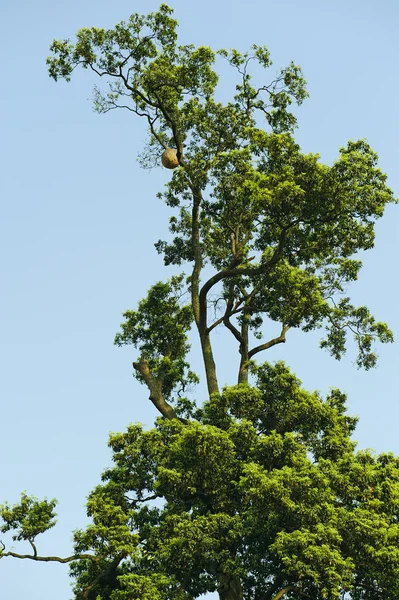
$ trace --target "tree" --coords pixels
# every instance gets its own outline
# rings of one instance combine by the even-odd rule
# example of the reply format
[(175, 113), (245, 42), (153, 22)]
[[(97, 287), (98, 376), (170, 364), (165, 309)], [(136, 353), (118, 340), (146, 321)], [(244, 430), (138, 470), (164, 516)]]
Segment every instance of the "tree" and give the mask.
[[(321, 163), (317, 154), (304, 154), (292, 136), (297, 121), (291, 107), (307, 98), (306, 86), (300, 68), (292, 63), (267, 84), (254, 82), (272, 64), (268, 49), (254, 45), (248, 53), (179, 45), (171, 9), (163, 4), (158, 12), (143, 16), (135, 14), (112, 29), (80, 29), (75, 42), (54, 40), (47, 62), (51, 78), (68, 80), (78, 65), (110, 80), (106, 91), (95, 87), (94, 102), (98, 113), (123, 108), (146, 120), (150, 137), (140, 160), (147, 169), (159, 164), (162, 151), (172, 158), (173, 176), (160, 196), (172, 210), (169, 238), (155, 243), (166, 264), (189, 270), (153, 286), (136, 310), (127, 311), (115, 344), (132, 344), (139, 353), (133, 364), (135, 376), (148, 387), (149, 397), (161, 414), (152, 430), (130, 425), (126, 433), (110, 436), (114, 466), (104, 472), (103, 481), (90, 495), (87, 506), (93, 524), (74, 534), (74, 555), (64, 558), (39, 556), (34, 538), (54, 524), (54, 501), (42, 501), (23, 495), (20, 505), (2, 507), (2, 532), (15, 531), (15, 540), (29, 541), (33, 554), (25, 555), (3, 548), (1, 556), (70, 562), (77, 599), (100, 600), (156, 599), (188, 600), (217, 589), (221, 600), (277, 600), (282, 597), (343, 598), (349, 591), (353, 599), (396, 598), (399, 592), (398, 513), (398, 461), (394, 456), (357, 453), (350, 437), (357, 421), (345, 415), (345, 395), (335, 389), (323, 400), (318, 394), (306, 392), (284, 363), (255, 365), (255, 355), (285, 341), (290, 328), (326, 331), (320, 345), (339, 360), (346, 351), (346, 335), (352, 332), (358, 348), (357, 365), (368, 369), (376, 365), (375, 343), (393, 341), (388, 325), (377, 321), (365, 306), (355, 307), (346, 295), (347, 285), (356, 279), (362, 264), (357, 254), (373, 247), (375, 221), (394, 198), (377, 163), (377, 156), (365, 140), (347, 142), (332, 167)], [(210, 334), (219, 326), (229, 330), (240, 354), (236, 385), (220, 390)], [(191, 326), (198, 330), (209, 396), (201, 406), (190, 398), (191, 387), (199, 380), (187, 362)], [(229, 102), (218, 101), (216, 61), (225, 61), (237, 74), (236, 94)], [(277, 325), (279, 334), (262, 337)]]

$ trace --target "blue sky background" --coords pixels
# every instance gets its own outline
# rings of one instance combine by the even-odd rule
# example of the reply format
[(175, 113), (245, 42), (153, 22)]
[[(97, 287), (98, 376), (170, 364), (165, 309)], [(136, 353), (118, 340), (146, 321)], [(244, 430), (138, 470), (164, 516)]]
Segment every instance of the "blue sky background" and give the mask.
[[(125, 309), (134, 308), (151, 284), (167, 275), (152, 243), (165, 234), (168, 212), (154, 196), (171, 174), (165, 170), (142, 171), (136, 159), (145, 139), (145, 125), (123, 110), (100, 116), (92, 112), (90, 97), (95, 81), (88, 72), (76, 72), (70, 84), (52, 82), (47, 75), (45, 61), (52, 38), (72, 37), (78, 28), (92, 25), (110, 27), (134, 12), (157, 10), (159, 2), (83, 0), (60, 3), (48, 0), (2, 0), (0, 7), (2, 90), (0, 97), (1, 230), (0, 241), (0, 350), (1, 448), (0, 501), (17, 502), (21, 491), (59, 499), (59, 524), (38, 543), (40, 554), (68, 555), (71, 551), (71, 530), (85, 525), (84, 500), (110, 459), (106, 443), (109, 431), (123, 431), (128, 423), (138, 421), (150, 425), (155, 415), (146, 393), (131, 377), (133, 349), (118, 349), (111, 345)], [(321, 0), (186, 1), (171, 1), (180, 24), (181, 42), (245, 50), (253, 43), (268, 45), (275, 61), (269, 76), (292, 59), (303, 67), (311, 96), (299, 110), (298, 140), (306, 151), (320, 152), (323, 162), (331, 163), (348, 139), (366, 138), (379, 154), (381, 167), (388, 173), (390, 185), (399, 196), (398, 153), (398, 36), (399, 6), (396, 0)], [(348, 392), (350, 412), (361, 416), (356, 436), (360, 446), (398, 453), (398, 344), (379, 348), (380, 367), (368, 373), (356, 370), (352, 351), (339, 364), (318, 348), (319, 335), (290, 332), (287, 343), (269, 352), (263, 359), (285, 359), (309, 389), (327, 390), (334, 385)], [(397, 267), (399, 208), (392, 206), (377, 227), (376, 248), (364, 256), (364, 267), (350, 294), (357, 303), (365, 303), (399, 335)], [(0, 563), (0, 595), (3, 600), (68, 600), (72, 596), (67, 566), (3, 559)], [(220, 382), (234, 382), (237, 352), (229, 352), (224, 334), (215, 334)], [(193, 363), (200, 369), (198, 350), (193, 348)]]

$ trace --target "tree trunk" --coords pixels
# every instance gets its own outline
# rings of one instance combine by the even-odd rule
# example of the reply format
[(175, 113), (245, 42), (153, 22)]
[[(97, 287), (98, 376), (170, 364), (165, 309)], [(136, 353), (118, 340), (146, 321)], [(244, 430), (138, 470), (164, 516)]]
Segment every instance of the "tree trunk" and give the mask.
[(219, 394), (219, 390), (216, 372), (216, 367), (215, 362), (213, 357), (213, 353), (209, 333), (203, 333), (200, 331), (200, 336), (202, 352), (204, 363), (206, 375), (208, 391), (209, 395), (216, 393)]
[(249, 373), (248, 369), (249, 353), (249, 327), (248, 323), (249, 319), (249, 315), (244, 313), (243, 316), (243, 320), (241, 326), (241, 336), (242, 340), (240, 344), (240, 348), (239, 350), (241, 355), (240, 362), (238, 378), (238, 384), (248, 384), (248, 379)]
[(200, 210), (200, 206), (202, 199), (201, 189), (194, 185), (190, 184), (193, 196), (192, 221), (192, 230), (191, 237), (194, 260), (194, 265), (191, 280), (191, 296), (194, 319), (198, 329), (201, 345), (206, 375), (208, 391), (209, 395), (219, 392), (216, 371), (216, 366), (214, 361), (209, 332), (207, 330), (207, 316), (206, 293), (203, 302), (201, 302), (199, 289), (200, 275), (203, 264), (203, 260), (200, 241), (199, 218)]
[(240, 579), (222, 574), (218, 575), (219, 584), (218, 588), (219, 600), (242, 600), (243, 597), (243, 593)]
[(248, 370), (248, 355), (244, 358), (242, 354), (241, 357), (238, 376), (238, 384), (248, 384), (249, 371)]

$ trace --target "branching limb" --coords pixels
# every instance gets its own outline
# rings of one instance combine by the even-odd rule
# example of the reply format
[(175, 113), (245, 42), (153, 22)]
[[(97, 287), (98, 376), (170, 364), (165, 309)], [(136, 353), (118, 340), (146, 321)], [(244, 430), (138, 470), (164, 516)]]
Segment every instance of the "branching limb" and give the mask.
[(166, 418), (170, 419), (179, 418), (173, 408), (164, 398), (162, 391), (162, 378), (154, 377), (149, 367), (147, 360), (141, 358), (139, 362), (133, 362), (133, 367), (139, 372), (150, 391), (150, 399), (159, 412)]
[[(243, 308), (241, 305), (241, 300), (239, 305), (237, 302), (237, 307), (227, 313), (226, 310), (222, 317), (218, 319), (207, 328), (208, 334), (209, 333), (219, 325), (224, 322), (227, 317), (228, 319), (233, 316), (242, 312)], [(228, 327), (227, 324), (226, 327)]]
[(19, 554), (11, 551), (5, 552), (2, 551), (0, 554), (0, 559), (9, 556), (14, 558), (23, 559), (27, 559), (39, 562), (49, 562), (68, 563), (77, 560), (87, 559), (93, 562), (98, 562), (102, 558), (90, 554), (86, 554), (74, 555), (64, 558), (56, 556), (40, 556), (36, 554), (28, 555), (30, 554)]
[(300, 596), (306, 598), (311, 598), (308, 594), (304, 593), (299, 587), (295, 586), (287, 586), (287, 587), (279, 591), (272, 599), (273, 600), (279, 600), (282, 598), (288, 593), (292, 591), (299, 595)]
[(159, 105), (148, 98), (142, 91), (137, 88), (132, 87), (128, 82), (126, 77), (123, 72), (121, 66), (119, 68), (119, 74), (105, 73), (115, 77), (121, 79), (126, 88), (134, 94), (137, 94), (142, 101), (149, 106), (156, 109), (161, 107)]
[(286, 238), (286, 233), (288, 226), (282, 230), (278, 244), (270, 260), (257, 267), (227, 268), (217, 273), (208, 280), (202, 287), (199, 295), (199, 299), (201, 310), (204, 303), (206, 307), (206, 301), (207, 295), (213, 286), (223, 279), (241, 276), (251, 276), (263, 274), (270, 270), (278, 263), (282, 256), (283, 251)]
[(139, 505), (155, 500), (161, 497), (159, 494), (156, 493), (151, 495), (144, 498), (139, 498), (133, 499), (126, 494), (124, 494), (124, 498), (130, 503), (130, 507), (135, 510), (139, 507)]
[(30, 544), (33, 550), (34, 556), (37, 556), (37, 549), (35, 545), (31, 539), (28, 539), (28, 541)]
[(165, 120), (169, 125), (172, 131), (173, 140), (177, 151), (177, 158), (180, 164), (180, 161), (183, 147), (182, 140), (175, 121), (172, 117), (168, 112), (157, 95), (154, 90), (155, 97), (157, 100), (157, 106), (161, 112)]
[(110, 573), (116, 569), (124, 557), (123, 555), (116, 557), (108, 566), (107, 568), (102, 571), (96, 576), (91, 584), (84, 589), (83, 594), (83, 599), (86, 600), (89, 598), (90, 591), (104, 578), (108, 576)]
[(263, 344), (257, 346), (250, 350), (248, 354), (248, 358), (252, 358), (256, 354), (262, 351), (270, 348), (278, 344), (286, 342), (286, 334), (290, 327), (288, 326), (283, 326), (279, 337), (274, 338)]
[(191, 292), (193, 312), (195, 321), (198, 327), (200, 326), (199, 286), (199, 280), (203, 262), (200, 243), (199, 222), (199, 218), (200, 206), (202, 198), (201, 189), (190, 185), (192, 191), (193, 199), (191, 233), (191, 240), (194, 259), (194, 264), (191, 279)]
[(239, 343), (241, 344), (243, 343), (243, 339), (238, 329), (232, 324), (230, 320), (230, 316), (232, 316), (232, 312), (234, 308), (234, 286), (232, 283), (230, 286), (228, 299), (224, 316), (223, 320), (223, 324), (229, 329)]

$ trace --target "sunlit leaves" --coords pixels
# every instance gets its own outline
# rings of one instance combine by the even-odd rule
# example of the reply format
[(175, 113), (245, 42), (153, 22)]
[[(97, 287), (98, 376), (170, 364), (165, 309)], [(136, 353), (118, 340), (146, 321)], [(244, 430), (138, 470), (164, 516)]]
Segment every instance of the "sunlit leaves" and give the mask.
[(197, 382), (197, 377), (192, 371), (188, 370), (189, 365), (184, 361), (189, 348), (187, 333), (191, 327), (192, 319), (192, 311), (190, 306), (182, 302), (183, 295), (182, 286), (183, 276), (176, 276), (166, 283), (160, 282), (152, 286), (146, 298), (140, 301), (137, 310), (129, 310), (124, 313), (125, 321), (121, 324), (122, 332), (115, 335), (115, 344), (119, 346), (131, 344), (137, 348), (140, 354), (140, 358), (147, 360), (153, 373), (162, 376), (164, 384), (164, 395), (169, 396), (177, 385), (183, 390), (187, 384)]
[[(338, 359), (346, 350), (346, 330), (354, 320), (349, 312), (336, 328), (330, 324), (339, 322), (334, 306), (341, 301), (343, 269), (357, 252), (372, 248), (374, 241), (374, 223), (382, 214), (387, 203), (393, 201), (392, 191), (386, 186), (386, 177), (377, 166), (377, 155), (364, 140), (349, 142), (332, 166), (322, 165), (317, 154), (304, 154), (290, 134), (297, 123), (291, 108), (293, 104), (300, 105), (307, 96), (306, 85), (300, 67), (291, 62), (266, 83), (254, 83), (260, 72), (272, 65), (269, 49), (255, 44), (247, 53), (234, 49), (217, 51), (237, 73), (236, 93), (230, 102), (218, 102), (215, 97), (219, 76), (215, 69), (216, 53), (209, 47), (177, 44), (177, 24), (168, 5), (162, 4), (159, 11), (145, 16), (136, 14), (108, 30), (94, 27), (78, 30), (75, 45), (68, 40), (53, 42), (48, 64), (51, 77), (69, 79), (74, 68), (80, 65), (110, 79), (108, 91), (95, 88), (95, 106), (99, 113), (122, 106), (147, 119), (149, 127), (149, 144), (142, 156), (143, 166), (155, 166), (164, 147), (171, 145), (181, 152), (181, 169), (177, 169), (162, 196), (170, 207), (180, 206), (180, 213), (171, 219), (172, 241), (158, 241), (156, 247), (164, 256), (166, 264), (194, 263), (191, 214), (193, 188), (203, 192), (199, 216), (201, 261), (203, 265), (209, 262), (216, 270), (227, 269), (232, 265), (244, 267), (266, 265), (260, 277), (245, 277), (226, 281), (230, 300), (242, 298), (240, 310), (235, 312), (239, 324), (243, 310), (256, 336), (261, 337), (263, 319), (268, 318), (290, 327), (301, 327), (306, 330), (327, 325), (330, 329), (323, 347), (327, 345)], [(391, 342), (390, 333), (381, 326), (371, 326), (367, 316), (361, 317), (361, 309), (357, 309), (356, 339), (359, 349), (357, 364), (369, 368), (375, 364), (374, 341)], [(266, 258), (277, 250), (284, 265), (275, 265), (275, 272), (268, 271)], [(356, 279), (358, 269), (346, 269), (345, 283)]]
[[(88, 499), (89, 526), (74, 534), (75, 552), (92, 552), (72, 565), (77, 600), (190, 600), (217, 589), (222, 600), (269, 600), (285, 589), (290, 599), (297, 592), (316, 600), (344, 598), (349, 592), (353, 600), (395, 600), (399, 595), (399, 464), (393, 456), (356, 453), (351, 437), (357, 421), (346, 414), (345, 394), (333, 388), (325, 398), (305, 390), (284, 363), (256, 365), (252, 357), (275, 344), (285, 342), (289, 328), (327, 329), (321, 345), (339, 360), (346, 352), (349, 333), (357, 346), (357, 366), (369, 369), (376, 364), (375, 342), (390, 343), (393, 335), (385, 323), (377, 321), (366, 306), (354, 307), (346, 289), (358, 276), (361, 266), (358, 253), (373, 248), (376, 222), (394, 197), (377, 163), (377, 156), (366, 141), (349, 141), (332, 165), (322, 164), (319, 154), (303, 152), (292, 135), (297, 123), (295, 108), (308, 96), (301, 68), (293, 63), (271, 75), (269, 49), (254, 44), (248, 52), (178, 44), (173, 10), (163, 3), (158, 11), (145, 16), (135, 14), (112, 29), (86, 28), (78, 31), (75, 42), (54, 40), (48, 64), (50, 77), (68, 79), (79, 65), (108, 80), (108, 88), (95, 88), (95, 108), (99, 113), (122, 107), (145, 119), (149, 128), (148, 144), (141, 156), (142, 166), (154, 167), (167, 146), (176, 149), (179, 163), (159, 197), (172, 209), (169, 240), (155, 243), (167, 266), (187, 263), (192, 275), (154, 284), (135, 310), (126, 311), (116, 345), (134, 345), (139, 355), (134, 365), (137, 378), (148, 386), (151, 400), (163, 416), (150, 431), (133, 424), (123, 433), (110, 436), (113, 463)], [(219, 392), (209, 336), (222, 323), (232, 332), (241, 356), (239, 384)], [(18, 530), (16, 539), (29, 539), (52, 525), (52, 506), (24, 497), (20, 508), (3, 507), (3, 531)], [(189, 332), (195, 316), (207, 374), (209, 397), (200, 407), (183, 393), (197, 379), (186, 361)], [(234, 71), (236, 89), (227, 101), (217, 70), (221, 62)], [(253, 339), (261, 340), (269, 321), (279, 324), (280, 336), (252, 347)], [(248, 386), (248, 371), (252, 372), (254, 387)]]
[[(107, 523), (110, 544), (125, 518), (136, 537), (130, 551), (121, 533), (119, 549), (129, 553), (129, 560), (118, 567), (114, 592), (107, 599), (134, 597), (140, 591), (151, 590), (155, 597), (164, 598), (166, 586), (172, 599), (193, 598), (217, 588), (222, 573), (229, 581), (238, 577), (242, 583), (244, 598), (268, 594), (276, 586), (301, 585), (304, 592), (318, 600), (326, 597), (337, 598), (345, 591), (355, 594), (369, 591), (372, 578), (384, 592), (392, 588), (396, 594), (399, 564), (394, 546), (398, 540), (397, 512), (399, 508), (399, 467), (397, 459), (389, 455), (374, 456), (367, 452), (355, 453), (351, 438), (356, 420), (346, 415), (345, 395), (334, 389), (324, 400), (316, 393), (307, 392), (283, 363), (273, 366), (267, 363), (256, 370), (257, 388), (240, 385), (225, 389), (221, 397), (213, 396), (204, 407), (203, 418), (184, 424), (176, 420), (159, 419), (155, 429), (147, 431), (138, 426), (130, 426), (127, 432), (111, 436), (114, 465), (104, 473), (103, 482), (90, 496), (88, 508), (94, 524), (87, 529), (89, 543), (91, 534)], [(389, 560), (390, 572), (383, 569), (383, 560)]]
[(0, 517), (3, 523), (0, 527), (0, 532), (5, 533), (11, 530), (15, 532), (11, 538), (15, 541), (19, 541), (23, 540), (34, 541), (35, 537), (53, 527), (56, 523), (55, 519), (56, 515), (54, 509), (57, 503), (55, 499), (41, 501), (34, 497), (23, 493), (19, 504), (11, 506), (7, 503), (0, 506)]

